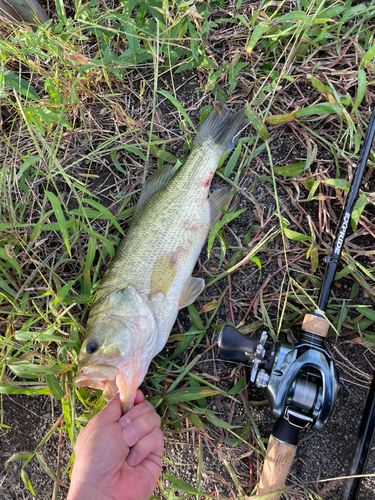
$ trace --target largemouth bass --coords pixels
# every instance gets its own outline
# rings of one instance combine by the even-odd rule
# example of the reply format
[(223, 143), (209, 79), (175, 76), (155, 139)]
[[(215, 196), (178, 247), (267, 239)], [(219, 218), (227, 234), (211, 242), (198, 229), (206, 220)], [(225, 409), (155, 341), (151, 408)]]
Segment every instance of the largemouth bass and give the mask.
[(133, 406), (136, 390), (143, 380), (153, 357), (163, 349), (180, 309), (192, 303), (204, 289), (204, 279), (190, 277), (211, 227), (220, 218), (222, 205), (228, 195), (228, 189), (221, 189), (208, 196), (211, 181), (223, 153), (234, 146), (237, 136), (246, 123), (244, 110), (233, 114), (222, 104), (218, 104), (202, 125), (193, 143), (191, 153), (183, 166), (173, 176), (173, 169), (161, 168), (145, 182), (130, 226), (100, 284), (90, 311), (85, 338), (80, 351), (76, 386), (88, 386), (101, 389), (107, 400), (119, 391), (124, 412)]

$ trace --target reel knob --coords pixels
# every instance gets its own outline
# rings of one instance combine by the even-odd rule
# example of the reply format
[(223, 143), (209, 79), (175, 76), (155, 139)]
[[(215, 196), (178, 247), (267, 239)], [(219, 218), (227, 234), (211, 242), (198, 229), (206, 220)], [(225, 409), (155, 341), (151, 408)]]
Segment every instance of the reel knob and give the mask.
[(233, 327), (229, 325), (225, 325), (223, 329), (221, 330), (218, 341), (219, 351), (219, 358), (223, 360), (240, 362), (245, 364), (249, 363), (257, 349), (258, 341), (253, 338), (247, 337), (239, 332)]

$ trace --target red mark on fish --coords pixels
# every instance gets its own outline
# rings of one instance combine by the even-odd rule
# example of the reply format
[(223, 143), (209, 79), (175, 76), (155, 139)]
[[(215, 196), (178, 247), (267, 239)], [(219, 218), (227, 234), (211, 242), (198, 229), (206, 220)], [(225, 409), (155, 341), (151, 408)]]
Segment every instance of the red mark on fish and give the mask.
[(172, 255), (170, 261), (171, 267), (173, 267), (176, 263), (178, 259), (180, 253), (184, 252), (185, 250), (185, 248), (181, 246), (180, 246), (178, 247), (177, 247), (176, 251), (172, 253)]
[(200, 223), (187, 220), (183, 222), (183, 226), (186, 230), (194, 232), (198, 231), (201, 227), (201, 225)]
[(214, 174), (214, 172), (212, 171), (209, 172), (210, 178), (204, 181), (204, 185), (205, 189), (207, 187), (209, 187), (211, 180)]

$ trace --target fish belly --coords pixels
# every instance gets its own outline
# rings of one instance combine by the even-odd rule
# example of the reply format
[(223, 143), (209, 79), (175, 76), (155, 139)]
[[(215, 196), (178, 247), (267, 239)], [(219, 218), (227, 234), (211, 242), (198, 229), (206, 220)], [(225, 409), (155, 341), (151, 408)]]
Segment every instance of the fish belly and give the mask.
[[(176, 320), (178, 312), (181, 307), (180, 301), (184, 288), (190, 279), (195, 266), (209, 231), (210, 217), (210, 210), (208, 200), (206, 200), (204, 205), (201, 209), (200, 218), (187, 218), (181, 223), (185, 231), (181, 231), (181, 238), (179, 244), (175, 247), (174, 252), (169, 254), (170, 259), (169, 261), (170, 269), (175, 268), (175, 274), (174, 278), (165, 294), (159, 292), (150, 294), (150, 301), (154, 309), (159, 326), (160, 334), (157, 349), (157, 353), (163, 348), (168, 339), (171, 330)], [(166, 276), (168, 272), (167, 266), (164, 271)]]

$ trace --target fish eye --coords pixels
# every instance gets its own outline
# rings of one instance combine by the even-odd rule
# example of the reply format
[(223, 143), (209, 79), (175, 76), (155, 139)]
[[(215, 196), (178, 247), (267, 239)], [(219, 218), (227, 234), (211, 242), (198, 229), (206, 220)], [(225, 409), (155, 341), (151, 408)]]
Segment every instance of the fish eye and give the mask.
[(86, 347), (86, 353), (91, 354), (95, 352), (99, 347), (98, 343), (96, 341), (92, 341), (88, 343)]

